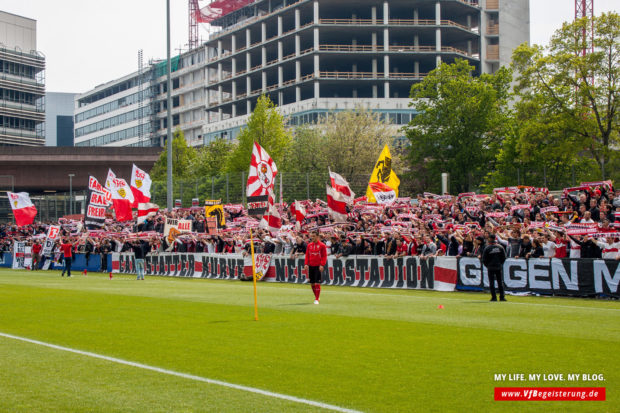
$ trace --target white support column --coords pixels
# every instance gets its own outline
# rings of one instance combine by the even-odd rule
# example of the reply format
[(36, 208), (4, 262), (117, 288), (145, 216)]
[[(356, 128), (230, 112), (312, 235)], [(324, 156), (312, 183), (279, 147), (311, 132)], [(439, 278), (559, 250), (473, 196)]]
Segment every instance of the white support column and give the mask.
[(389, 98), (390, 96), (390, 84), (387, 80), (385, 83), (384, 81), (384, 98)]
[(283, 19), (281, 15), (279, 15), (277, 19), (277, 29), (278, 37), (281, 37), (283, 33)]
[(383, 5), (383, 24), (385, 25), (389, 24), (389, 5), (387, 0), (384, 0)]
[(389, 49), (389, 31), (386, 27), (384, 30), (384, 46), (383, 50), (387, 52)]
[(301, 88), (298, 86), (296, 86), (295, 91), (295, 100), (296, 102), (300, 102), (301, 100)]
[(372, 23), (373, 25), (377, 24), (377, 7), (375, 6), (374, 5), (371, 9), (371, 15)]
[(246, 72), (249, 72), (252, 66), (251, 65), (251, 56), (249, 52), (247, 53), (246, 54)]
[(251, 80), (249, 76), (247, 76), (246, 79), (246, 97), (247, 95), (248, 97), (252, 90), (251, 87)]
[(267, 75), (265, 71), (262, 71), (261, 75), (262, 79), (262, 89), (263, 93), (266, 92), (267, 86)]
[(222, 68), (222, 64), (220, 63), (218, 63), (217, 70), (217, 77), (218, 81), (222, 81), (223, 74), (221, 73), (223, 72)]
[(237, 83), (234, 79), (232, 82), (231, 89), (231, 96), (233, 101), (236, 100), (237, 92)]
[(247, 29), (246, 30), (246, 48), (249, 48), (251, 44), (251, 32), (249, 28)]
[(218, 103), (221, 104), (223, 99), (223, 90), (221, 85), (219, 86), (218, 87)]
[(218, 121), (224, 120), (223, 119), (223, 113), (222, 108), (219, 108), (218, 111)]
[(436, 58), (436, 67), (442, 66), (441, 65), (442, 61), (442, 57), (439, 55), (437, 55)]
[(251, 114), (252, 112), (251, 101), (249, 98), (246, 102), (246, 110), (247, 114)]
[(237, 106), (236, 104), (232, 104), (232, 112), (231, 117), (234, 118), (237, 116)]
[(300, 37), (297, 33), (297, 35), (295, 35), (295, 53), (297, 57), (299, 57), (301, 52), (300, 47)]
[(278, 60), (280, 63), (283, 59), (283, 46), (282, 41), (278, 41), (277, 45), (278, 47)]
[(377, 49), (377, 34), (376, 32), (372, 32), (371, 37), (371, 43), (373, 51), (376, 51)]
[(467, 52), (470, 57), (473, 53), (473, 49), (472, 42), (473, 41), (469, 40), (467, 42)]
[[(436, 17), (435, 15), (436, 25), (441, 27), (441, 4), (438, 0), (435, 5), (435, 11)], [(437, 26), (436, 32), (436, 51), (441, 53), (442, 47), (441, 32), (441, 28)]]
[(261, 23), (261, 42), (263, 42), (264, 43), (266, 41), (267, 37), (266, 23), (262, 22), (264, 23)]
[(236, 35), (232, 34), (234, 35), (231, 35), (231, 49), (232, 53), (236, 52)]
[(390, 70), (390, 60), (388, 55), (384, 56), (384, 76), (385, 78), (389, 78)]
[(299, 30), (300, 26), (300, 9), (296, 7), (294, 15), (295, 23), (295, 29), (298, 30)]
[(320, 97), (320, 86), (318, 81), (314, 81), (314, 97), (315, 99), (319, 99)]
[(237, 71), (237, 66), (236, 61), (237, 61), (236, 57), (233, 57), (231, 60), (231, 72), (233, 77), (234, 77)]
[(378, 89), (377, 85), (373, 85), (372, 88), (372, 97), (374, 98), (378, 98)]
[(219, 56), (220, 58), (223, 53), (223, 49), (222, 42), (223, 41), (219, 40), (217, 42), (217, 54), (218, 58)]
[(282, 87), (283, 83), (283, 69), (280, 65), (278, 68), (278, 86), (281, 87)]
[(471, 31), (472, 25), (472, 17), (471, 15), (467, 15), (467, 26)]
[(314, 45), (314, 50), (317, 51), (319, 50), (319, 31), (318, 27), (316, 27), (313, 29)]
[(378, 67), (377, 63), (377, 59), (375, 58), (373, 58), (372, 61), (372, 69), (373, 77), (377, 77), (377, 67)]
[(417, 35), (414, 35), (414, 46), (416, 50), (419, 48), (419, 35), (415, 34)]
[(318, 0), (314, 0), (313, 7), (313, 16), (314, 24), (319, 24), (320, 20), (319, 11), (319, 4)]
[(414, 73), (417, 78), (419, 75), (419, 61), (415, 60), (417, 61), (414, 61)]
[(320, 75), (320, 66), (319, 55), (315, 55), (314, 58), (314, 73), (315, 77), (319, 77)]
[(416, 26), (419, 22), (419, 10), (416, 8), (415, 7), (413, 14), (414, 24), (416, 24)]
[(267, 62), (267, 54), (266, 47), (263, 46), (261, 49), (261, 64), (263, 67), (266, 66)]
[(278, 92), (278, 101), (277, 105), (280, 106), (282, 106), (284, 104), (283, 99), (283, 92)]
[(299, 82), (301, 79), (301, 64), (299, 60), (298, 59), (295, 63), (296, 77), (295, 77), (297, 82)]

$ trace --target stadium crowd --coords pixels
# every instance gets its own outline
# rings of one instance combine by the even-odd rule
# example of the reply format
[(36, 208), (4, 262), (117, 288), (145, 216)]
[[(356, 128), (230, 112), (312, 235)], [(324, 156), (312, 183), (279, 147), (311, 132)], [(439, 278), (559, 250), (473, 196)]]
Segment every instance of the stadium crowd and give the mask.
[[(257, 252), (299, 256), (304, 255), (311, 231), (317, 230), (328, 249), (328, 254), (338, 257), (353, 255), (376, 255), (390, 257), (417, 255), (422, 257), (441, 256), (481, 256), (488, 235), (495, 235), (498, 242), (505, 247), (508, 257), (535, 258), (539, 257), (620, 259), (620, 193), (607, 181), (566, 189), (560, 194), (553, 195), (545, 188), (519, 187), (496, 188), (491, 195), (468, 193), (456, 196), (425, 193), (413, 198), (399, 198), (396, 203), (388, 206), (358, 202), (350, 206), (346, 222), (332, 222), (326, 202), (320, 200), (299, 202), (304, 206), (306, 215), (299, 223), (286, 204), (278, 205), (283, 224), (277, 235), (259, 227), (259, 221), (250, 217), (242, 205), (223, 205), (226, 225), (209, 235), (204, 208), (177, 209), (170, 211), (160, 210), (153, 215), (121, 223), (107, 218), (103, 228), (85, 227), (81, 221), (62, 219), (57, 222), (37, 223), (23, 227), (0, 223), (0, 252), (10, 252), (14, 241), (24, 241), (33, 246), (33, 254), (40, 254), (40, 245), (44, 242), (49, 225), (61, 225), (59, 243), (72, 243), (75, 253), (85, 253), (87, 261), (92, 254), (108, 255), (114, 252), (133, 251), (142, 256), (150, 252), (171, 252), (248, 253), (251, 229)], [(192, 222), (191, 232), (183, 233), (173, 232), (164, 236), (167, 218), (186, 219)]]

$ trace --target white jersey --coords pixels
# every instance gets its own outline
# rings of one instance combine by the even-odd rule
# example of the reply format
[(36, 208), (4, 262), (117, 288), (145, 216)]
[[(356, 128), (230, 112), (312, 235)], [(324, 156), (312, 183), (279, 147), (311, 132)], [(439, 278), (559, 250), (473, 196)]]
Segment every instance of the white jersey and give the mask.
[(611, 243), (611, 244), (601, 241), (597, 241), (597, 245), (601, 248), (602, 252), (602, 258), (605, 259), (616, 259), (617, 256), (620, 251), (620, 242)]
[(570, 240), (569, 245), (569, 258), (581, 258), (581, 246), (573, 241), (574, 240)]

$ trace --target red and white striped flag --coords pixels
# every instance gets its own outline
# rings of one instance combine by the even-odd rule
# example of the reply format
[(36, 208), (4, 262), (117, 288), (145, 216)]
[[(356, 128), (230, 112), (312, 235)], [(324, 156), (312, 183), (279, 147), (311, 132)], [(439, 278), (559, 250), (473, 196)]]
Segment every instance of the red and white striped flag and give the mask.
[(281, 216), (275, 204), (275, 196), (272, 189), (268, 189), (268, 207), (266, 212), (263, 216), (259, 224), (259, 228), (267, 229), (272, 235), (276, 235), (279, 231), (282, 225), (282, 221)]
[(151, 194), (150, 190), (152, 182), (149, 174), (139, 168), (134, 164), (133, 166), (131, 179), (130, 183), (130, 187), (134, 197), (134, 201), (131, 207), (138, 207), (138, 204), (143, 203), (148, 203), (151, 198)]
[(395, 190), (386, 184), (379, 182), (374, 182), (369, 184), (370, 189), (371, 189), (378, 204), (391, 204), (395, 202), (397, 196)]
[(346, 222), (347, 218), (346, 201), (341, 193), (329, 186), (326, 186), (327, 197), (328, 211), (331, 218), (336, 222)]
[(19, 193), (7, 192), (8, 197), (15, 219), (16, 225), (21, 226), (32, 224), (37, 213), (37, 210), (31, 201), (28, 193), (24, 192)]
[(301, 223), (305, 218), (307, 214), (306, 210), (303, 206), (299, 201), (295, 201), (295, 202), (291, 204), (290, 209), (291, 213), (295, 216), (297, 222)]
[(151, 203), (139, 203), (138, 206), (138, 218), (144, 217), (153, 216), (158, 212), (159, 208), (159, 206), (155, 204)]
[(116, 220), (119, 222), (128, 221), (133, 219), (132, 212), (132, 206), (134, 199), (133, 194), (127, 182), (123, 179), (114, 178), (107, 180), (106, 185), (109, 181), (111, 187), (110, 190), (112, 193), (112, 201), (116, 216)]
[(348, 205), (352, 205), (355, 197), (355, 193), (351, 189), (348, 182), (342, 176), (337, 173), (333, 172), (328, 167), (329, 171), (332, 188), (336, 191), (342, 194), (342, 197)]
[(247, 181), (246, 196), (254, 196), (267, 195), (269, 191), (273, 189), (277, 172), (278, 172), (277, 167), (273, 160), (265, 150), (255, 141), (252, 154), (248, 179)]

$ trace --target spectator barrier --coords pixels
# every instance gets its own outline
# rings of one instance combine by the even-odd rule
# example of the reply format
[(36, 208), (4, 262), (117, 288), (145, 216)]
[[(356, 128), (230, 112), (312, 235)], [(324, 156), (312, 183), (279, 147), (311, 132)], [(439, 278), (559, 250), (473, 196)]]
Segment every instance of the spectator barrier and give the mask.
[[(433, 257), (426, 259), (418, 257), (401, 257), (393, 259), (373, 256), (352, 256), (345, 258), (329, 257), (323, 276), (324, 284), (361, 287), (435, 290), (440, 291), (473, 290), (481, 291), (489, 286), (487, 272), (478, 258)], [(537, 258), (533, 259), (508, 259), (504, 265), (504, 283), (506, 290), (515, 293), (528, 293), (577, 296), (610, 296), (620, 298), (618, 287), (620, 280), (620, 261), (597, 259), (561, 259)], [(237, 280), (242, 275), (251, 275), (251, 259), (238, 254), (177, 253), (160, 253), (146, 256), (146, 274), (153, 275)], [(273, 255), (264, 280), (274, 282), (307, 283), (303, 258), (293, 258)], [(110, 256), (112, 272), (135, 274), (135, 262), (133, 253), (115, 253)]]

